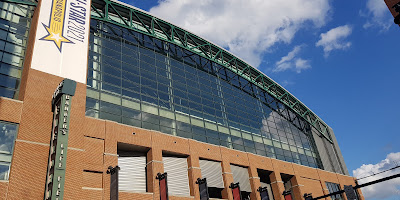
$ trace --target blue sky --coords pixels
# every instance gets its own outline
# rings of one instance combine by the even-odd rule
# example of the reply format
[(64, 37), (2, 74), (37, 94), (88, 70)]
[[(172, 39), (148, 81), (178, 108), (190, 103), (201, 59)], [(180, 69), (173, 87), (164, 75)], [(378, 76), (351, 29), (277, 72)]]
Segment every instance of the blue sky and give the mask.
[[(400, 27), (393, 24), (393, 18), (382, 0), (346, 1), (318, 0), (291, 0), (290, 4), (283, 1), (271, 0), (259, 6), (252, 1), (239, 0), (203, 1), (184, 1), (172, 0), (159, 2), (152, 0), (125, 0), (125, 2), (152, 13), (226, 48), (256, 67), (283, 86), (311, 109), (334, 130), (350, 173), (359, 176), (369, 175), (394, 166), (394, 162), (400, 161), (400, 136), (398, 127), (400, 123), (400, 110), (399, 106), (400, 92), (400, 64), (399, 59)], [(371, 199), (400, 199), (400, 180), (378, 184), (375, 189), (387, 188), (386, 196), (380, 196), (372, 191), (363, 191)]]

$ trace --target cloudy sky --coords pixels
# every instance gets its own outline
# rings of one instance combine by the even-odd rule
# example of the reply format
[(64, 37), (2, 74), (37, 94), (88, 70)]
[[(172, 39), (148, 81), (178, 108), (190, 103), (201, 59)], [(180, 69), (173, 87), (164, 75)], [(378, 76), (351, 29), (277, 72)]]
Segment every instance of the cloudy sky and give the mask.
[[(400, 45), (400, 27), (394, 25), (392, 16), (382, 0), (337, 1), (329, 0), (293, 0), (289, 1), (275, 0), (157, 0), (125, 0), (123, 1), (140, 8), (209, 40), (227, 49), (264, 73), (282, 85), (303, 102), (332, 127), (336, 135), (350, 173), (355, 176), (362, 177), (388, 169), (400, 162), (400, 135), (398, 127), (400, 123), (399, 107), (400, 91), (400, 66), (398, 49)], [(400, 180), (368, 186), (364, 191), (367, 199), (375, 199), (398, 200), (400, 195)], [(368, 181), (394, 173), (393, 170), (380, 176), (374, 176), (362, 181)]]

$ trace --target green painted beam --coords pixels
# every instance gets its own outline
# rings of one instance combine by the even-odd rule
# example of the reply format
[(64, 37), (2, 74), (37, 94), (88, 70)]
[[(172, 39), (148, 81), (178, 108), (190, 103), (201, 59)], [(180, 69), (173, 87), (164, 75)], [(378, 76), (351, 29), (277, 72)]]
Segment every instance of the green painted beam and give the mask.
[[(315, 114), (300, 101), (286, 90), (270, 78), (264, 74), (230, 53), (226, 50), (196, 35), (163, 20), (153, 16), (148, 13), (123, 3), (106, 0), (92, 0), (92, 18), (103, 21), (142, 33), (167, 42), (172, 43), (223, 66), (245, 79), (258, 86), (280, 101), (281, 103), (286, 105), (305, 120), (330, 142), (332, 143), (329, 134), (327, 125)], [(211, 51), (212, 48), (217, 51)]]
[(3, 0), (1, 1), (12, 3), (18, 4), (31, 6), (35, 6), (35, 7), (37, 6), (37, 2), (26, 0)]

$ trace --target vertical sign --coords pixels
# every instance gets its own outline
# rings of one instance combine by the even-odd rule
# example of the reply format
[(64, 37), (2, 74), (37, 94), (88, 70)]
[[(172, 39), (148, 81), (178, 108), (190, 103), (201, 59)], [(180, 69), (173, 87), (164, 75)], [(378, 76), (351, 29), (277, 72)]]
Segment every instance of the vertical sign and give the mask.
[(260, 186), (258, 190), (260, 193), (261, 200), (270, 200), (267, 187), (262, 187)]
[(291, 191), (284, 191), (283, 194), (285, 200), (292, 200), (293, 199), (292, 196)]
[(200, 200), (209, 200), (209, 196), (207, 182), (206, 178), (200, 179), (199, 177), (196, 182), (199, 186)]
[(118, 195), (118, 171), (121, 169), (117, 166), (115, 167), (109, 166), (107, 171), (108, 172), (106, 173), (111, 175), (110, 180), (110, 200), (118, 200), (119, 196)]
[(167, 200), (169, 199), (168, 196), (167, 178), (167, 173), (161, 174), (162, 173), (158, 173), (156, 177), (159, 181), (159, 188), (160, 196), (160, 200)]
[(228, 186), (232, 189), (233, 199), (234, 200), (240, 200), (242, 199), (241, 194), (239, 183), (239, 182), (235, 184), (233, 183), (232, 182), (230, 186)]
[(68, 142), (69, 127), (71, 104), (71, 99), (75, 92), (76, 82), (68, 79), (64, 79), (58, 86), (53, 95), (52, 101), (53, 121), (51, 138), (50, 143), (49, 155), (47, 172), (45, 189), (44, 200), (62, 200), (64, 193), (65, 174)]
[(88, 53), (89, 21), (90, 15), (90, 0), (42, 0), (40, 4), (40, 10), (33, 54), (31, 68), (54, 75), (70, 79), (82, 83), (86, 83), (86, 76)]

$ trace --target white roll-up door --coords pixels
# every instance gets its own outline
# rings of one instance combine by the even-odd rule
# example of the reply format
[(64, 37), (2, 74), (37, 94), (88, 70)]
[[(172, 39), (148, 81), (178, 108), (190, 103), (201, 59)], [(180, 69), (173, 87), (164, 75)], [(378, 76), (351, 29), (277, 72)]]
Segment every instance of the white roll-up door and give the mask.
[(138, 192), (146, 192), (146, 158), (145, 156), (141, 156), (139, 157), (119, 157), (118, 160), (118, 166), (120, 167), (120, 171), (118, 173), (118, 182), (119, 180), (118, 187), (119, 191)]
[(249, 180), (248, 169), (244, 167), (234, 166), (236, 165), (231, 165), (231, 170), (233, 174), (234, 183), (235, 183), (239, 182), (240, 188), (241, 191), (252, 192), (250, 182)]
[(270, 184), (262, 182), (260, 182), (260, 186), (264, 188), (265, 187), (267, 187), (268, 195), (270, 200), (274, 200), (274, 199), (271, 186)]
[(187, 160), (186, 158), (168, 157), (163, 157), (164, 168), (164, 172), (167, 172), (167, 177), (168, 193), (173, 196), (176, 195), (186, 196), (190, 196), (189, 182), (188, 177), (188, 173)]
[(207, 186), (209, 187), (224, 188), (224, 186), (222, 174), (222, 169), (221, 164), (220, 162), (205, 160), (199, 160), (200, 164), (201, 174), (202, 174), (202, 178), (206, 178), (207, 182)]

